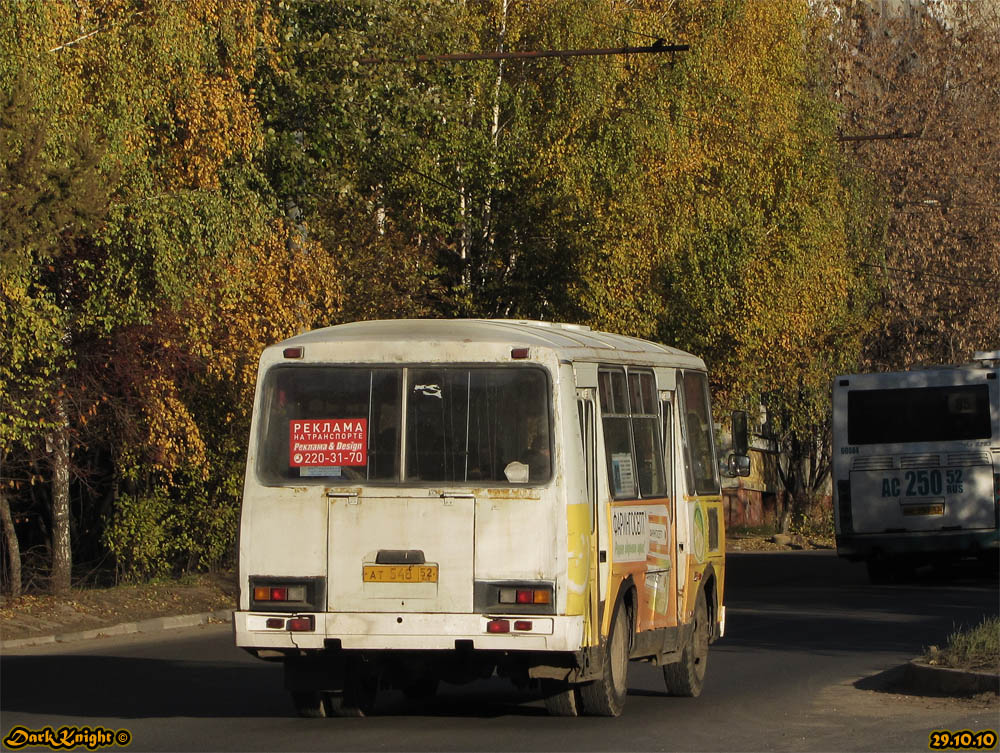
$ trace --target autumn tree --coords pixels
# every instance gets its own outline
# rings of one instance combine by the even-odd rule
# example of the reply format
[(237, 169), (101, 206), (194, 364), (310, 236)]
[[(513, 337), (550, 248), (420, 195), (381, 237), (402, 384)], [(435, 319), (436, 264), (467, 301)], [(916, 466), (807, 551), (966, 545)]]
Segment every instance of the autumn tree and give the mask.
[(872, 216), (856, 217), (848, 210), (866, 206), (864, 184), (837, 154), (835, 109), (829, 99), (821, 46), (827, 27), (800, 2), (708, 3), (679, 10), (674, 20), (678, 34), (693, 48), (672, 68), (665, 114), (671, 130), (655, 164), (661, 179), (657, 258), (650, 275), (658, 295), (657, 335), (703, 356), (710, 366), (719, 407), (754, 406), (765, 397), (781, 452), (778, 469), (785, 491), (780, 527), (786, 531), (793, 511), (807, 508), (822, 495), (829, 475), (829, 379), (856, 361), (866, 324), (869, 293), (863, 266), (870, 253), (863, 245)]
[[(12, 388), (56, 403), (52, 470), (40, 465), (46, 446), (38, 431), (6, 445), (6, 468), (23, 469), (53, 500), (52, 527), (61, 520), (56, 501), (74, 477), (82, 503), (70, 523), (84, 535), (74, 554), (95, 559), (110, 549), (122, 573), (139, 575), (214, 564), (232, 551), (248, 415), (252, 365), (264, 344), (330, 320), (339, 300), (339, 281), (329, 259), (285, 225), (255, 166), (262, 133), (252, 81), (272, 48), (270, 18), (257, 4), (223, 0), (184, 3), (111, 1), (89, 3), (9, 4), (1, 9), (0, 89), (23, 77), (31, 80), (24, 117), (11, 126), (5, 169), (16, 170), (35, 143), (45, 193), (40, 205), (52, 222), (28, 224), (55, 237), (62, 251), (57, 263), (39, 264), (39, 252), (12, 236), (4, 239), (5, 294), (8, 270), (21, 272), (17, 296), (4, 297), (14, 353), (30, 353), (12, 366)], [(106, 187), (100, 225), (70, 216), (82, 199), (64, 176), (80, 174)], [(70, 572), (53, 556), (52, 588), (68, 588)], [(73, 158), (83, 124), (97, 149)], [(55, 317), (51, 327), (26, 328), (32, 314)], [(41, 138), (33, 140), (31, 119), (45, 125)], [(13, 504), (26, 504), (23, 489)]]
[(69, 492), (71, 426), (69, 413), (74, 410), (65, 379), (74, 362), (65, 288), (53, 283), (60, 276), (56, 270), (79, 252), (87, 234), (97, 230), (107, 209), (107, 189), (96, 167), (98, 159), (86, 131), (77, 131), (62, 146), (64, 153), (57, 159), (46, 149), (50, 128), (46, 115), (32, 110), (29, 91), (40, 83), (25, 72), (13, 80), (0, 106), (0, 214), (5, 219), (0, 226), (0, 388), (0, 512), (7, 551), (11, 594), (17, 596), (21, 588), (20, 549), (8, 499), (36, 480), (35, 468), (42, 465), (51, 481), (49, 512), (51, 583), (56, 591), (69, 587), (71, 564)]
[(624, 4), (565, 0), (535, 4), (479, 0), (453, 4), (343, 0), (323, 5), (289, 1), (278, 15), (281, 44), (278, 66), (258, 85), (266, 102), (269, 174), (277, 192), (344, 267), (358, 292), (347, 303), (346, 315), (357, 318), (428, 314), (586, 319), (578, 283), (585, 263), (605, 242), (612, 242), (642, 210), (619, 214), (620, 196), (636, 197), (644, 183), (635, 181), (642, 167), (634, 158), (643, 146), (628, 130), (651, 113), (635, 113), (623, 121), (633, 80), (631, 64), (614, 58), (523, 61), (415, 62), (416, 56), (465, 51), (502, 52), (636, 44)]
[[(463, 38), (462, 4), (443, 4), (427, 1), (337, 0), (329, 3), (287, 2), (274, 8), (279, 42), (271, 65), (263, 68), (257, 86), (264, 118), (266, 172), (290, 223), (295, 224), (336, 258), (352, 288), (343, 316), (349, 319), (431, 314), (442, 298), (441, 264), (449, 245), (459, 187), (438, 169), (438, 163), (452, 158), (450, 147), (463, 129), (460, 97), (450, 74), (427, 75), (404, 61), (375, 65), (360, 60), (408, 58), (429, 48), (448, 49)], [(442, 204), (450, 210), (442, 217)]]
[(870, 369), (903, 368), (922, 363), (958, 363), (970, 358), (974, 350), (1000, 347), (1000, 103), (1000, 11), (995, 3), (907, 3), (888, 10), (875, 4), (831, 2), (827, 12), (835, 20), (831, 57), (837, 95), (843, 109), (841, 125), (845, 155), (869, 173), (885, 194), (887, 224), (879, 258), (869, 261), (868, 273), (880, 283), (877, 326), (865, 348)]

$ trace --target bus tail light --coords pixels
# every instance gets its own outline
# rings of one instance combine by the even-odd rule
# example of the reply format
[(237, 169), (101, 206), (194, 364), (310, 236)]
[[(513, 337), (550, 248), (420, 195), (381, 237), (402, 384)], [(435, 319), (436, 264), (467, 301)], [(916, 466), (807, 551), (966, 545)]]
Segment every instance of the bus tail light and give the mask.
[(317, 577), (249, 576), (250, 609), (271, 612), (280, 612), (303, 613), (324, 611), (326, 602), (325, 578)]
[(310, 632), (314, 631), (314, 619), (312, 615), (307, 615), (307, 616), (291, 618), (286, 621), (286, 630), (293, 632)]
[(492, 634), (504, 634), (527, 633), (539, 632), (551, 634), (551, 626), (545, 624), (546, 620), (542, 619), (539, 623), (534, 620), (522, 619), (507, 619), (499, 617), (488, 617), (485, 626), (485, 632)]
[(499, 603), (503, 604), (538, 605), (548, 605), (552, 603), (552, 588), (549, 584), (541, 587), (501, 587), (499, 590)]
[(555, 613), (555, 584), (550, 581), (513, 581), (489, 582), (477, 581), (475, 585), (474, 609), (481, 614), (512, 615), (518, 619), (530, 615)]
[(254, 589), (254, 600), (258, 602), (300, 602), (306, 600), (306, 587), (303, 585), (295, 585), (293, 586), (256, 586)]
[(547, 604), (551, 603), (551, 590), (548, 588), (543, 588), (539, 589), (516, 589), (516, 603), (521, 604)]
[(532, 603), (547, 605), (551, 603), (552, 599), (552, 593), (550, 588), (546, 588), (542, 589), (534, 589)]
[(268, 629), (286, 630), (292, 632), (313, 632), (315, 623), (312, 615), (293, 617), (292, 618), (274, 617), (267, 618), (265, 625)]

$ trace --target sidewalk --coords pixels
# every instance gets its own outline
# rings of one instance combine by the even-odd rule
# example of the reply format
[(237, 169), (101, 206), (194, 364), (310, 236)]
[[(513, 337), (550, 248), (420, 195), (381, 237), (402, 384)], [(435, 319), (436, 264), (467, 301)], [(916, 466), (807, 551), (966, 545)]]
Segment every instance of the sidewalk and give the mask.
[(44, 645), (82, 641), (90, 639), (139, 633), (151, 633), (165, 630), (209, 624), (228, 623), (232, 621), (232, 609), (195, 614), (167, 616), (105, 626), (86, 630), (0, 640), (0, 651)]
[(127, 584), (104, 588), (78, 588), (58, 596), (45, 594), (25, 595), (15, 601), (0, 600), (0, 648), (5, 649), (84, 640), (105, 635), (122, 635), (231, 620), (231, 613), (238, 601), (236, 579), (234, 573), (217, 573), (141, 584)]

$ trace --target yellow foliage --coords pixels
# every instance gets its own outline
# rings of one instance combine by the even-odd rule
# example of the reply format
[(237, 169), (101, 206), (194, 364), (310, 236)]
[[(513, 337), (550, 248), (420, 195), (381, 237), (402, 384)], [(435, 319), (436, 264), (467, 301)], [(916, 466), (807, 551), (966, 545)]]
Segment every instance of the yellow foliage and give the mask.
[(304, 330), (332, 323), (343, 305), (342, 283), (334, 261), (317, 243), (299, 240), (286, 244), (289, 232), (284, 223), (277, 221), (266, 236), (255, 243), (247, 241), (239, 245), (225, 263), (205, 274), (194, 288), (184, 311), (190, 349), (206, 358), (207, 374), (221, 380), (234, 380), (249, 407), (256, 378), (257, 359), (263, 347), (288, 338)]
[(201, 468), (203, 478), (207, 479), (209, 470), (205, 461), (205, 444), (192, 415), (173, 381), (157, 369), (141, 386), (145, 394), (144, 406), (146, 435), (144, 439), (149, 451), (152, 471), (161, 473), (168, 478), (181, 467)]
[(140, 3), (133, 0), (45, 2), (38, 28), (25, 35), (23, 52), (38, 61), (40, 70), (53, 69), (52, 79), (40, 82), (54, 99), (51, 106), (61, 119), (92, 124), (122, 158), (113, 170), (162, 168), (156, 176), (161, 188), (218, 188), (220, 171), (228, 160), (249, 160), (262, 143), (252, 86), (257, 48), (273, 46), (274, 20), (254, 2), (239, 0), (156, 0)]

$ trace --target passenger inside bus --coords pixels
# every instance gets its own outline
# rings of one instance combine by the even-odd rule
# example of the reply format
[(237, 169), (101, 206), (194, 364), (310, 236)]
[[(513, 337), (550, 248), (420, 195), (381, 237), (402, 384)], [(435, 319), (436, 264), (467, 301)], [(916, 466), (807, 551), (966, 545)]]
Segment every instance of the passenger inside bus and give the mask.
[(544, 435), (536, 433), (532, 439), (527, 451), (521, 456), (520, 461), (528, 466), (529, 473), (528, 478), (529, 482), (539, 482), (548, 478), (550, 465), (550, 452), (548, 444)]

